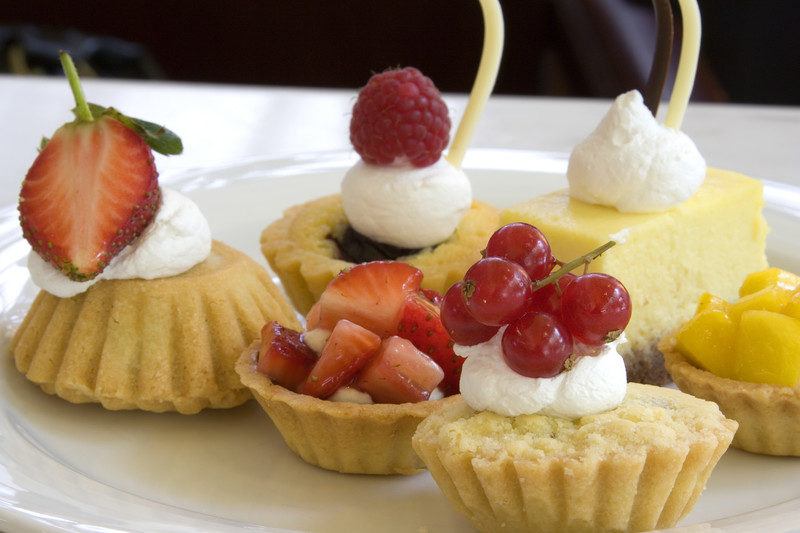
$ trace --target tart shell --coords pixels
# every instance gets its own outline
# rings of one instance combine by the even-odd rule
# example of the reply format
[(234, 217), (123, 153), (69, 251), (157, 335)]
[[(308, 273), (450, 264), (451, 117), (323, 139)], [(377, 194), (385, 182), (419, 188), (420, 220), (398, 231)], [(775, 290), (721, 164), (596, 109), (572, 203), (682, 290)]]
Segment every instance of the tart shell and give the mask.
[(215, 240), (209, 257), (188, 271), (172, 277), (149, 280), (101, 280), (83, 293), (70, 298), (60, 298), (41, 290), (12, 340), (11, 347), (17, 369), (46, 392), (74, 403), (98, 403), (110, 410), (135, 409), (159, 412), (174, 411), (185, 414), (193, 414), (205, 408), (230, 408), (245, 402), (251, 396), (234, 371), (234, 365), (241, 351), (260, 335), (261, 326), (267, 321), (276, 320), (289, 327), (299, 328), (295, 314), (265, 270), (244, 254)]
[[(282, 218), (269, 225), (261, 234), (261, 248), (272, 269), (279, 277), (292, 302), (299, 311), (305, 314), (318, 299), (330, 281), (339, 273), (354, 264), (341, 259), (337, 244), (330, 237), (343, 235), (348, 225), (339, 195), (331, 195), (289, 208)], [(459, 281), (469, 267), (481, 257), (481, 252), (491, 235), (499, 226), (499, 212), (492, 207), (480, 202), (473, 202), (471, 209), (466, 213), (450, 239), (432, 248), (424, 249), (418, 253), (396, 259), (418, 267), (424, 274), (422, 286), (443, 293), (453, 284)]]
[(664, 355), (667, 368), (677, 386), (683, 391), (698, 397), (717, 403), (726, 416), (739, 422), (739, 428), (733, 440), (733, 446), (752, 453), (781, 456), (800, 456), (800, 389), (767, 384), (745, 382), (720, 377), (694, 366), (675, 349), (676, 340), (672, 335), (662, 340), (660, 347)]
[(275, 384), (256, 370), (259, 343), (255, 342), (241, 355), (235, 370), (280, 432), (288, 447), (307, 463), (326, 469), (343, 473), (366, 474), (414, 474), (424, 469), (424, 465), (411, 447), (411, 438), (420, 422), (436, 410), (456, 402), (458, 397), (453, 396), (439, 400), (401, 404), (358, 404), (328, 401), (297, 393)]
[[(640, 412), (653, 428), (659, 421), (658, 405), (669, 405), (679, 409), (697, 409), (700, 417), (710, 417), (710, 422), (697, 435), (679, 439), (671, 439), (669, 429), (651, 435), (637, 423), (640, 419), (635, 411), (612, 411), (595, 417), (608, 416), (584, 441), (585, 450), (579, 454), (563, 452), (556, 437), (543, 436), (544, 445), (534, 453), (526, 442), (502, 433), (490, 445), (480, 444), (449, 423), (474, 416), (475, 412), (461, 401), (437, 412), (422, 423), (413, 438), (413, 445), (446, 497), (482, 532), (529, 532), (641, 531), (672, 526), (689, 512), (699, 497), (712, 470), (729, 445), (736, 429), (736, 422), (725, 419), (713, 405), (673, 390), (629, 383), (628, 397), (645, 395), (655, 408), (651, 414)], [(629, 440), (641, 440), (641, 444), (629, 448), (621, 447), (607, 436), (615, 432), (627, 432)], [(558, 424), (550, 417), (539, 416), (535, 423), (542, 425)], [(591, 424), (594, 417), (584, 417), (575, 424)], [(519, 420), (511, 419), (509, 425), (514, 428)]]

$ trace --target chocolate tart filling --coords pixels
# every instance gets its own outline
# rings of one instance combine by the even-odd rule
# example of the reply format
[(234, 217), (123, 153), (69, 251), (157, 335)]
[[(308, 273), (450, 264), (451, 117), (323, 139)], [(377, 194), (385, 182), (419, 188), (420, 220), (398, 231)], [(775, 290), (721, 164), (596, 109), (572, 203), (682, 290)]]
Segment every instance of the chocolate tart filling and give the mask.
[(375, 241), (353, 229), (349, 224), (346, 229), (339, 235), (330, 235), (329, 238), (337, 244), (341, 255), (341, 259), (354, 263), (360, 263), (383, 260), (395, 260), (401, 257), (412, 255), (421, 251), (422, 249), (413, 249), (397, 247)]

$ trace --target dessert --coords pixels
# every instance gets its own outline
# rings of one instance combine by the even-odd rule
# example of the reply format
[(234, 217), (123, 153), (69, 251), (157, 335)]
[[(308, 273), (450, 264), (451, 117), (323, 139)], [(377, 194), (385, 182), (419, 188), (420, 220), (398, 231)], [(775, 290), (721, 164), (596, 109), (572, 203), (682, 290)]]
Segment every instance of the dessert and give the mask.
[(487, 205), (473, 200), (470, 183), (460, 166), (477, 120), (494, 84), (502, 51), (503, 26), (499, 3), (495, 0), (481, 0), (485, 23), (484, 50), (471, 96), (446, 160), (439, 158), (449, 139), (450, 121), (446, 105), (431, 80), (412, 67), (375, 74), (360, 92), (354, 107), (350, 127), (350, 140), (362, 159), (348, 171), (342, 183), (341, 194), (322, 198), (288, 209), (282, 218), (269, 225), (261, 235), (262, 250), (295, 306), (305, 314), (321, 295), (327, 284), (342, 269), (357, 263), (378, 260), (401, 260), (424, 271), (424, 287), (442, 292), (463, 275), (467, 267), (478, 258), (481, 245), (498, 225), (497, 210)]
[[(674, 390), (627, 382), (624, 362), (617, 348), (626, 341), (622, 332), (631, 316), (631, 299), (622, 283), (607, 274), (591, 273), (568, 277), (579, 263), (587, 264), (613, 246), (611, 242), (549, 273), (529, 266), (552, 263), (548, 242), (537, 229), (520, 223), (512, 225), (514, 240), (500, 234), (494, 253), (475, 265), (499, 265), (502, 260), (539, 273), (532, 275), (526, 292), (516, 281), (519, 276), (483, 276), (489, 266), (467, 275), (459, 288), (443, 300), (443, 321), (457, 331), (455, 352), (467, 358), (462, 369), (461, 398), (422, 421), (413, 437), (413, 446), (448, 499), (481, 531), (638, 531), (674, 526), (696, 503), (714, 466), (729, 445), (738, 425), (724, 417), (716, 405)], [(471, 321), (495, 328), (495, 333), (478, 335)]]
[(678, 387), (685, 392), (717, 403), (726, 416), (739, 422), (740, 426), (732, 445), (753, 453), (800, 456), (800, 444), (796, 441), (800, 427), (800, 277), (775, 267), (748, 275), (741, 287), (738, 301), (732, 302), (707, 294), (701, 295), (695, 316), (661, 343), (668, 369)]
[(570, 189), (553, 192), (503, 211), (500, 222), (525, 221), (547, 233), (555, 254), (569, 257), (613, 239), (619, 244), (592, 264), (592, 268), (615, 275), (629, 290), (635, 306), (627, 331), (628, 343), (623, 350), (631, 381), (662, 384), (669, 380), (656, 342), (690, 317), (696, 300), (704, 290), (731, 299), (745, 274), (766, 267), (765, 247), (766, 223), (761, 213), (763, 205), (762, 183), (745, 175), (707, 167), (693, 143), (679, 129), (692, 86), (699, 47), (699, 12), (694, 1), (680, 1), (684, 32), (678, 74), (664, 125), (658, 124), (636, 91), (620, 95), (594, 132), (573, 150), (567, 171)]
[(272, 322), (263, 327), (260, 343), (255, 343), (243, 353), (236, 366), (237, 372), (279, 430), (289, 448), (310, 464), (345, 473), (384, 474), (413, 474), (423, 466), (411, 448), (411, 437), (418, 423), (441, 406), (452, 403), (458, 390), (462, 359), (453, 352), (452, 343), (440, 320), (438, 307), (430, 300), (437, 296), (420, 290), (423, 276), (421, 271), (405, 263), (381, 261), (359, 264), (341, 273), (331, 282), (307, 317), (307, 331), (301, 333)]
[(74, 403), (96, 402), (108, 409), (136, 409), (193, 413), (207, 407), (224, 408), (241, 404), (251, 396), (234, 373), (235, 358), (256, 337), (264, 320), (277, 320), (296, 327), (296, 318), (265, 270), (243, 254), (211, 238), (209, 225), (195, 204), (177, 192), (159, 186), (151, 148), (165, 154), (181, 153), (180, 138), (161, 126), (128, 117), (114, 109), (86, 103), (70, 57), (62, 53), (62, 61), (76, 99), (76, 120), (61, 127), (41, 148), (21, 187), (19, 212), (23, 234), (33, 248), (28, 260), (32, 278), (41, 290), (12, 340), (11, 349), (18, 370), (43, 390)]

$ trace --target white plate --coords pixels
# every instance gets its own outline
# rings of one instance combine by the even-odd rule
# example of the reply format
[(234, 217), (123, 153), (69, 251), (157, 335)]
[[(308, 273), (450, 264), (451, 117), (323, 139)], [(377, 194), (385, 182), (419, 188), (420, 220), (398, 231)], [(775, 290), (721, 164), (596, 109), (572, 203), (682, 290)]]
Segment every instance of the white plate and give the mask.
[[(409, 477), (374, 477), (335, 474), (307, 465), (293, 455), (255, 403), (227, 411), (208, 411), (195, 416), (106, 411), (96, 405), (73, 405), (43, 393), (18, 374), (8, 353), (8, 340), (36, 294), (24, 263), (29, 249), (18, 229), (16, 206), (0, 209), (0, 316), (6, 331), (0, 348), (6, 354), (0, 368), (0, 528), (9, 531), (277, 531), (421, 531), (442, 532), (470, 530), (467, 522), (452, 510), (427, 473)], [(162, 182), (183, 190), (197, 202), (209, 219), (214, 235), (263, 262), (258, 249), (259, 231), (287, 207), (337, 190), (344, 169), (354, 162), (353, 154), (339, 152), (252, 161), (212, 171), (195, 172)], [(731, 450), (721, 460), (696, 508), (683, 525), (711, 523), (731, 531), (787, 531), (800, 520), (800, 459), (764, 457)], [(466, 162), (477, 197), (502, 207), (564, 185), (565, 156), (525, 151), (471, 150)], [(772, 228), (768, 245), (770, 258), (775, 265), (800, 270), (800, 251), (792, 243), (800, 216), (800, 190), (769, 182), (766, 214)]]

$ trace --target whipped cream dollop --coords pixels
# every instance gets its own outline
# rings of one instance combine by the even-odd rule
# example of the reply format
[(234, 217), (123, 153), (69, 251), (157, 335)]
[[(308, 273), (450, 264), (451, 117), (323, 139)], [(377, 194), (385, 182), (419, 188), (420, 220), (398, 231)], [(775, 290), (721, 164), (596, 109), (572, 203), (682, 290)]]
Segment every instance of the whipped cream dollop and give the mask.
[(685, 133), (659, 124), (644, 104), (639, 91), (630, 91), (617, 97), (611, 108), (591, 135), (575, 147), (570, 157), (567, 174), (572, 197), (585, 202), (613, 207), (622, 212), (655, 212), (669, 209), (688, 199), (699, 189), (705, 177), (706, 163), (693, 142)]
[(356, 231), (376, 241), (402, 248), (423, 248), (439, 244), (451, 236), (472, 202), (472, 193), (470, 181), (462, 170), (453, 166), (443, 158), (428, 167), (417, 168), (404, 161), (398, 161), (391, 165), (379, 166), (359, 161), (346, 174), (341, 186), (342, 202), (348, 221)]
[(32, 251), (28, 258), (28, 266), (32, 280), (38, 287), (58, 297), (67, 298), (83, 292), (101, 279), (152, 279), (173, 276), (188, 270), (208, 257), (211, 250), (211, 233), (207, 220), (195, 203), (175, 190), (161, 187), (162, 203), (153, 220), (138, 238), (112, 259), (102, 273), (91, 280), (83, 282), (73, 281)]
[(540, 414), (572, 419), (602, 412), (615, 408), (623, 401), (627, 388), (626, 372), (624, 362), (616, 347), (625, 342), (624, 334), (614, 341), (605, 345), (599, 355), (578, 357), (571, 369), (550, 378), (530, 378), (517, 373), (508, 366), (503, 358), (501, 342), (506, 328), (502, 327), (491, 340), (472, 346), (455, 345), (454, 349), (457, 354), (466, 358), (462, 368), (460, 387), (463, 400), (474, 410), (487, 410), (506, 416)]

